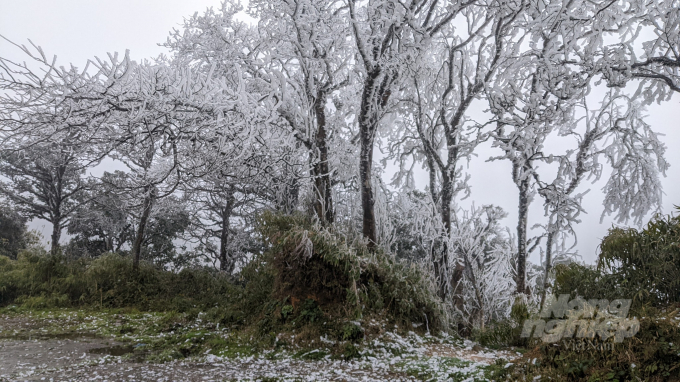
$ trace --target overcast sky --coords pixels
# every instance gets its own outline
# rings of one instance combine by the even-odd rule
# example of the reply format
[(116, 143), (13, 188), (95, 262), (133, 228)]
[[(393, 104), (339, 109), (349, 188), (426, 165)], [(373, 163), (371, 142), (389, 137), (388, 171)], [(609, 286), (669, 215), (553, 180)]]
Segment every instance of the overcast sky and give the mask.
[[(124, 54), (125, 50), (130, 50), (131, 58), (139, 60), (167, 52), (157, 44), (164, 42), (172, 29), (180, 27), (184, 18), (211, 6), (218, 7), (220, 0), (0, 0), (0, 35), (16, 43), (27, 44), (29, 39), (42, 48), (48, 56), (56, 55), (61, 66), (71, 63), (82, 68), (87, 60), (95, 56), (105, 57), (110, 51)], [(506, 162), (487, 163), (486, 159), (495, 153), (487, 147), (471, 165), (472, 175), (472, 196), (466, 204), (473, 200), (476, 205), (493, 204), (502, 206), (510, 215), (503, 223), (514, 229), (516, 224), (517, 191), (510, 179), (510, 165)], [(666, 134), (663, 140), (668, 147), (667, 159), (671, 166), (663, 182), (665, 194), (663, 213), (673, 212), (673, 205), (680, 204), (680, 147), (680, 97), (676, 96), (670, 102), (660, 105), (653, 105), (648, 110), (648, 121), (657, 132)], [(578, 250), (584, 261), (592, 263), (596, 257), (596, 247), (613, 222), (607, 218), (600, 224), (602, 194), (600, 191), (605, 182), (594, 184), (583, 184), (579, 190), (591, 189), (585, 200), (585, 208), (588, 214), (582, 216), (582, 222), (577, 229), (579, 240)], [(22, 60), (21, 51), (0, 39), (0, 56)], [(530, 224), (543, 222), (541, 202), (537, 199), (531, 209)], [(49, 231), (46, 222), (33, 222), (32, 227)], [(427, 177), (421, 176), (421, 181), (425, 182)], [(539, 260), (534, 254), (533, 261)]]

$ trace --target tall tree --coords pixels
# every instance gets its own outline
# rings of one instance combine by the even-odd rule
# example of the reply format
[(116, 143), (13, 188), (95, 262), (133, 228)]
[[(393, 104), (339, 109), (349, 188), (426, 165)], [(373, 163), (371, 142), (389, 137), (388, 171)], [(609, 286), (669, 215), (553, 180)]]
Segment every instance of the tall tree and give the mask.
[(342, 4), (337, 1), (297, 0), (278, 0), (274, 1), (251, 1), (248, 12), (259, 21), (257, 31), (234, 19), (234, 15), (242, 8), (232, 1), (224, 1), (219, 12), (209, 9), (202, 15), (195, 15), (186, 21), (183, 34), (175, 31), (166, 45), (174, 51), (176, 60), (206, 67), (216, 65), (218, 69), (239, 66), (257, 91), (274, 95), (278, 102), (276, 109), (282, 121), (272, 125), (285, 129), (307, 152), (314, 213), (323, 225), (334, 222), (332, 190), (333, 158), (332, 141), (345, 123), (337, 114), (337, 109), (328, 105), (338, 90), (349, 83), (350, 72), (351, 46), (348, 41), (349, 29), (343, 17)]
[[(422, 157), (429, 175), (429, 191), (438, 208), (439, 215), (445, 230), (441, 244), (433, 248), (432, 259), (441, 297), (445, 299), (452, 284), (457, 284), (459, 280), (450, 280), (448, 244), (452, 233), (452, 204), (456, 195), (462, 191), (469, 192), (461, 165), (464, 160), (469, 160), (479, 144), (487, 139), (488, 134), (482, 130), (486, 124), (472, 121), (469, 115), (474, 101), (482, 97), (485, 89), (496, 72), (520, 44), (516, 37), (517, 19), (523, 8), (489, 5), (489, 8), (470, 7), (462, 12), (466, 32), (459, 32), (460, 24), (443, 27), (440, 35), (432, 42), (430, 50), (406, 75), (412, 78), (412, 86), (408, 87), (403, 97), (407, 100), (402, 110), (404, 131), (393, 129), (391, 133), (393, 145), (391, 151), (397, 155), (401, 171), (397, 173), (395, 181), (399, 183), (403, 177), (411, 177), (412, 167), (407, 170), (404, 162), (412, 155)], [(464, 264), (452, 258), (460, 269)], [(453, 274), (460, 275), (461, 269)]]
[(97, 80), (88, 74), (87, 70), (81, 72), (76, 68), (57, 67), (56, 59), (49, 61), (39, 47), (34, 46), (30, 49), (22, 45), (21, 49), (30, 63), (17, 63), (0, 57), (0, 171), (6, 180), (0, 184), (0, 192), (15, 203), (25, 217), (44, 219), (52, 224), (51, 253), (57, 253), (62, 232), (78, 205), (84, 201), (82, 197), (85, 186), (85, 170), (99, 162), (101, 155), (89, 143), (94, 133), (107, 118), (107, 113), (100, 110), (96, 100), (78, 96), (78, 92), (87, 92), (97, 86)]
[(388, 113), (392, 94), (403, 75), (407, 66), (418, 61), (427, 48), (433, 36), (437, 35), (453, 19), (474, 2), (455, 1), (442, 4), (437, 1), (410, 1), (405, 3), (392, 0), (383, 0), (364, 2), (348, 1), (350, 21), (358, 54), (362, 67), (361, 104), (357, 119), (359, 127), (360, 155), (360, 188), (362, 204), (363, 222), (362, 232), (371, 248), (377, 244), (376, 215), (374, 209), (375, 203), (373, 181), (373, 152), (376, 135), (382, 118)]
[(573, 225), (579, 221), (578, 216), (583, 211), (582, 198), (587, 191), (579, 193), (574, 192), (584, 180), (590, 179), (594, 182), (601, 178), (605, 163), (613, 170), (607, 179), (604, 189), (604, 210), (601, 217), (615, 213), (618, 223), (624, 223), (631, 219), (639, 225), (648, 211), (661, 208), (662, 196), (660, 177), (669, 166), (664, 158), (665, 146), (644, 120), (644, 106), (620, 91), (610, 90), (603, 99), (599, 108), (591, 108), (585, 99), (579, 104), (583, 114), (578, 128), (568, 131), (568, 136), (577, 138), (575, 148), (555, 157), (559, 165), (554, 179), (550, 182), (538, 181), (538, 192), (543, 198), (547, 216), (544, 276), (544, 283), (541, 294), (541, 305), (543, 304), (553, 262), (553, 249), (556, 235), (565, 231), (574, 235)]
[(146, 63), (138, 64), (126, 58), (122, 64), (101, 64), (100, 68), (106, 80), (101, 91), (93, 96), (106, 100), (112, 116), (107, 123), (106, 138), (110, 156), (128, 167), (129, 173), (120, 187), (126, 188), (138, 203), (138, 217), (137, 232), (132, 247), (133, 265), (138, 266), (147, 223), (157, 202), (174, 194), (182, 182), (191, 177), (199, 177), (208, 173), (223, 160), (240, 156), (251, 146), (242, 142), (256, 142), (263, 137), (253, 133), (257, 127), (270, 118), (270, 112), (258, 106), (259, 101), (244, 91), (238, 70), (230, 77), (214, 78), (212, 72), (204, 73), (188, 67), (179, 67), (162, 63), (152, 64)]
[(69, 148), (71, 144), (66, 138), (66, 142), (54, 142), (26, 147), (17, 152), (14, 148), (0, 150), (0, 173), (5, 177), (6, 181), (0, 182), (0, 192), (18, 206), (18, 210), (29, 219), (43, 219), (52, 224), (51, 245), (51, 253), (58, 253), (62, 231), (67, 226), (77, 207), (81, 204), (86, 184), (84, 179), (85, 169), (80, 153)]

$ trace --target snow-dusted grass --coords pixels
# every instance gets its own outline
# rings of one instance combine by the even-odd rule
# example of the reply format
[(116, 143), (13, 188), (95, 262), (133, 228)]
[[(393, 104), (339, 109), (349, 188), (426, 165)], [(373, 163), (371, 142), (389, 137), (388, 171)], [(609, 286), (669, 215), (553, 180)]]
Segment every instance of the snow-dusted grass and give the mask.
[[(203, 315), (193, 318), (171, 313), (123, 313), (119, 311), (51, 310), (40, 311), (11, 308), (0, 309), (0, 338), (7, 340), (33, 338), (70, 338), (97, 337), (124, 344), (130, 349), (127, 354), (115, 355), (103, 353), (101, 357), (84, 359), (70, 367), (56, 370), (31, 369), (25, 373), (70, 375), (80, 370), (80, 374), (96, 372), (113, 378), (130, 367), (143, 380), (155, 373), (162, 375), (184, 375), (190, 377), (220, 375), (221, 380), (315, 380), (378, 381), (385, 380), (472, 381), (485, 380), (493, 369), (506, 364), (508, 359), (518, 355), (513, 352), (483, 349), (469, 341), (442, 334), (436, 336), (418, 334), (376, 319), (367, 319), (358, 323), (369, 333), (376, 333), (357, 343), (338, 340), (325, 335), (314, 340), (300, 339), (299, 332), (279, 333), (273, 344), (266, 343), (249, 331), (236, 331), (205, 320)], [(353, 348), (354, 355), (347, 356), (347, 348)]]

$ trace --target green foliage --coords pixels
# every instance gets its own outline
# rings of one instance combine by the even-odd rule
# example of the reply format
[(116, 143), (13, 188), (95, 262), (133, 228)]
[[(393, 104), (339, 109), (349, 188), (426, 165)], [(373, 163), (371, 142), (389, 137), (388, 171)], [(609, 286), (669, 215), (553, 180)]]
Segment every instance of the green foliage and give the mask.
[[(591, 381), (625, 381), (632, 380), (655, 381), (680, 380), (680, 286), (680, 220), (676, 217), (665, 217), (657, 216), (642, 230), (614, 228), (602, 241), (598, 267), (574, 263), (556, 266), (555, 294), (569, 294), (573, 297), (580, 296), (586, 299), (606, 299), (633, 298), (633, 303), (628, 317), (639, 317), (640, 329), (637, 334), (621, 343), (608, 343), (613, 349), (582, 340), (568, 339), (556, 344), (540, 344), (526, 355), (516, 367), (512, 367), (511, 380), (520, 379), (528, 380), (540, 375), (541, 379)], [(584, 347), (569, 347), (569, 341), (583, 341)]]
[(645, 306), (664, 306), (680, 301), (680, 220), (676, 218), (658, 216), (651, 220), (644, 230), (614, 228), (610, 230), (608, 235), (602, 241), (598, 267), (575, 263), (556, 265), (555, 270), (555, 294), (569, 294), (573, 297), (580, 296), (586, 299), (594, 298), (611, 300), (621, 298), (633, 298), (632, 313), (638, 312)]
[(609, 343), (614, 348), (600, 348), (588, 345), (581, 349), (575, 349), (567, 347), (568, 339), (556, 344), (539, 344), (536, 348), (526, 354), (520, 362), (513, 368), (510, 380), (528, 379), (540, 375), (542, 380), (599, 381), (657, 381), (680, 380), (680, 323), (677, 318), (679, 308), (673, 311), (664, 313), (657, 310), (647, 310), (645, 318), (640, 319), (640, 330), (633, 338), (627, 339), (622, 343)]
[(486, 328), (473, 331), (473, 338), (483, 346), (497, 349), (512, 346), (525, 346), (527, 340), (520, 338), (523, 322), (530, 317), (529, 309), (525, 302), (518, 298), (511, 307), (511, 311), (509, 319), (501, 321), (493, 322)]
[(360, 350), (352, 343), (350, 342), (343, 345), (341, 357), (346, 360), (349, 360), (362, 357), (361, 356)]
[(624, 296), (629, 296), (637, 302), (651, 304), (656, 306), (680, 302), (680, 217), (658, 216), (651, 220), (643, 230), (627, 229), (616, 228), (611, 230), (601, 243), (601, 253), (599, 259), (599, 268), (611, 274), (615, 279)]
[(316, 322), (317, 324), (323, 317), (323, 313), (320, 308), (316, 300), (311, 299), (307, 299), (303, 304), (300, 312), (298, 317), (301, 322), (308, 323), (312, 324)]
[(615, 278), (602, 272), (594, 266), (581, 264), (575, 262), (567, 264), (559, 264), (555, 266), (555, 288), (554, 292), (556, 295), (565, 294), (570, 294), (572, 299), (579, 295), (585, 299), (596, 298), (605, 298), (610, 299), (622, 298), (621, 292), (618, 287)]
[(6, 206), (0, 205), (0, 256), (5, 256), (15, 260), (20, 250), (26, 247), (27, 243), (26, 219), (21, 216), (15, 211)]
[(511, 371), (508, 366), (508, 361), (502, 358), (497, 358), (494, 363), (486, 367), (484, 371), (484, 374), (487, 380), (494, 381), (501, 381), (508, 380)]
[(364, 337), (364, 332), (361, 327), (351, 322), (346, 322), (342, 328), (341, 335), (341, 340), (346, 341), (357, 342), (361, 341)]
[(292, 305), (284, 305), (281, 310), (281, 316), (284, 321), (288, 319), (288, 317), (292, 316), (294, 309)]
[(0, 257), (0, 306), (14, 302), (37, 308), (80, 306), (89, 306), (105, 308), (135, 307), (139, 309), (164, 311), (173, 310), (184, 312), (197, 309), (208, 309), (218, 305), (226, 305), (232, 302), (228, 298), (236, 288), (232, 284), (228, 278), (208, 269), (185, 269), (178, 273), (161, 271), (147, 263), (142, 263), (137, 271), (133, 271), (131, 260), (120, 255), (108, 254), (94, 260), (80, 259), (70, 259), (57, 255), (50, 255), (39, 249), (21, 251), (18, 260), (12, 261), (5, 257)]
[(472, 335), (474, 340), (483, 346), (495, 349), (516, 345), (521, 331), (521, 326), (509, 320), (507, 321), (495, 322), (483, 329), (473, 330)]
[(406, 265), (380, 252), (370, 252), (363, 244), (351, 243), (326, 229), (313, 226), (309, 220), (302, 216), (290, 216), (265, 213), (260, 219), (261, 234), (271, 246), (265, 257), (271, 259), (274, 276), (274, 296), (280, 299), (290, 297), (292, 301), (315, 300), (324, 311), (360, 316), (366, 312), (387, 310), (388, 315), (394, 319), (407, 323), (425, 323), (431, 330), (442, 327), (442, 308), (431, 286), (417, 267)]
[(306, 360), (312, 360), (317, 361), (325, 358), (329, 353), (323, 350), (318, 349), (314, 349), (312, 350), (303, 350), (298, 352), (294, 355), (294, 359), (295, 358)]

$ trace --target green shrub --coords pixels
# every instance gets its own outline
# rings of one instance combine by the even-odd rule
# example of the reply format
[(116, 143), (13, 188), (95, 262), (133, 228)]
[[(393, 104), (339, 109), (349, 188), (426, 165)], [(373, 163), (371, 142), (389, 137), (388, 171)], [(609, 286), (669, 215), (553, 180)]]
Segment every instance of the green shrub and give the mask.
[[(665, 217), (657, 216), (642, 230), (614, 228), (603, 240), (597, 267), (573, 263), (555, 267), (555, 294), (570, 294), (572, 298), (580, 296), (586, 299), (613, 299), (628, 298), (634, 300), (628, 316), (639, 318), (640, 330), (631, 338), (625, 339), (623, 343), (610, 343), (614, 349), (603, 350), (583, 340), (567, 339), (557, 343), (545, 344), (539, 341), (534, 349), (527, 353), (517, 365), (512, 367), (510, 380), (531, 380), (535, 377), (544, 380), (607, 381), (653, 381), (680, 380), (680, 266), (680, 220), (676, 217)], [(583, 341), (584, 349), (567, 346), (572, 341)]]
[(301, 216), (290, 216), (265, 213), (260, 220), (261, 233), (271, 248), (264, 257), (271, 260), (274, 279), (273, 296), (279, 299), (290, 298), (292, 302), (311, 299), (317, 302), (322, 310), (356, 317), (368, 312), (380, 312), (384, 310), (394, 319), (407, 323), (425, 323), (428, 328), (435, 329), (443, 327), (442, 309), (432, 287), (417, 266), (408, 266), (381, 252), (371, 252), (361, 243), (348, 243), (346, 239), (334, 235), (330, 230), (313, 226), (309, 220)]
[(364, 332), (361, 327), (352, 322), (344, 323), (341, 334), (341, 340), (346, 341), (357, 342), (361, 341), (364, 337)]
[(475, 340), (484, 346), (496, 349), (511, 346), (526, 346), (527, 340), (520, 337), (524, 321), (530, 317), (528, 306), (522, 300), (517, 299), (511, 308), (510, 317), (505, 320), (491, 323), (487, 328), (474, 330), (472, 336)]
[(142, 310), (173, 311), (185, 312), (197, 308), (213, 308), (216, 304), (227, 305), (230, 301), (229, 297), (236, 288), (227, 277), (206, 269), (186, 269), (178, 273), (169, 272), (160, 270), (147, 263), (141, 263), (139, 269), (135, 271), (129, 258), (114, 254), (107, 254), (93, 260), (80, 259), (69, 260), (59, 255), (50, 255), (41, 250), (23, 250), (15, 261), (0, 257), (0, 305), (16, 303), (33, 308), (42, 308), (84, 306), (112, 308), (134, 307)]
[(554, 290), (556, 295), (570, 294), (572, 298), (580, 296), (586, 299), (596, 298), (612, 300), (622, 298), (631, 298), (633, 302), (631, 312), (636, 313), (645, 306), (658, 307), (680, 302), (680, 227), (679, 218), (657, 216), (651, 220), (644, 230), (613, 228), (600, 244), (601, 252), (598, 259), (598, 267), (574, 263), (555, 266), (555, 281)]
[(341, 357), (346, 360), (349, 360), (362, 357), (361, 356), (361, 354), (358, 348), (352, 343), (347, 343), (343, 345)]
[(680, 379), (680, 323), (676, 318), (679, 310), (675, 308), (673, 312), (647, 311), (645, 318), (640, 319), (640, 330), (634, 337), (627, 339), (622, 343), (612, 343), (614, 349), (602, 350), (585, 346), (583, 350), (568, 349), (565, 341), (546, 344), (541, 343), (534, 349), (526, 354), (513, 370), (511, 380), (529, 380), (540, 375), (542, 380), (599, 381), (676, 381)]
[(622, 294), (641, 304), (647, 303), (657, 307), (680, 301), (680, 217), (663, 216), (659, 215), (652, 219), (644, 229), (640, 231), (633, 229), (611, 229), (600, 245), (601, 251), (598, 262), (599, 268), (612, 276), (618, 284)]
[(315, 300), (311, 299), (307, 299), (301, 307), (300, 312), (298, 317), (301, 322), (313, 324), (314, 323), (318, 323), (323, 317), (323, 313), (320, 308), (318, 304)]

